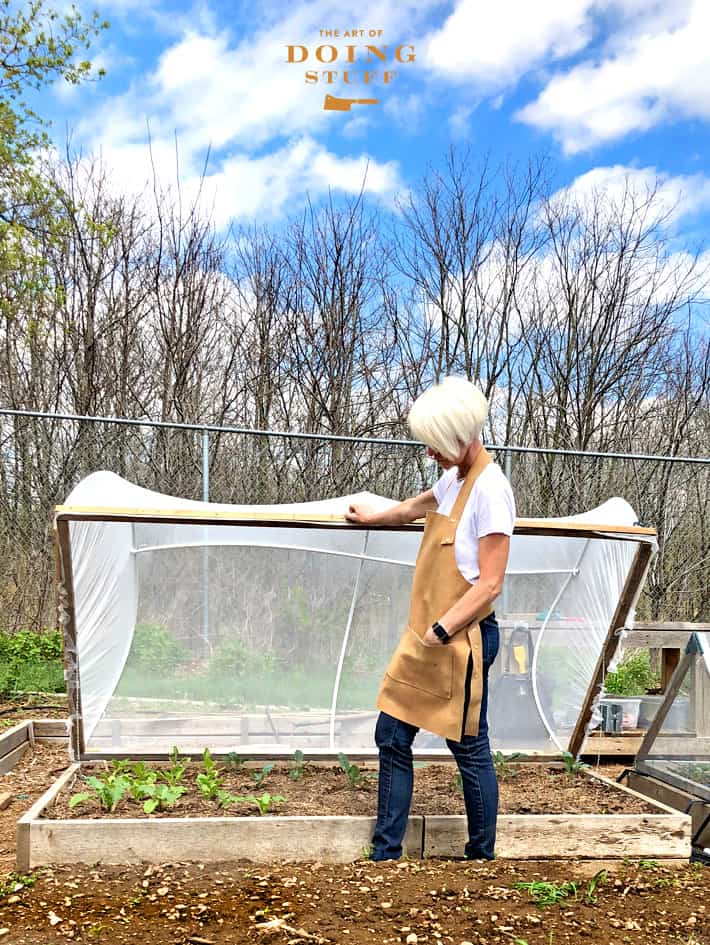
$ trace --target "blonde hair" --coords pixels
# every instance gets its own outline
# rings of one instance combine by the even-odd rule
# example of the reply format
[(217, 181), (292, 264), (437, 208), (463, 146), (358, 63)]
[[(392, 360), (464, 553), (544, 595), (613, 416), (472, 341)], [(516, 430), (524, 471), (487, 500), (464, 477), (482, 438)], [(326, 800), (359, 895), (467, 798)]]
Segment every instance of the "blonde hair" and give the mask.
[(479, 438), (488, 413), (488, 403), (482, 391), (474, 384), (462, 377), (448, 376), (441, 382), (423, 392), (414, 402), (408, 416), (408, 424), (414, 436), (450, 461), (455, 461), (462, 448)]

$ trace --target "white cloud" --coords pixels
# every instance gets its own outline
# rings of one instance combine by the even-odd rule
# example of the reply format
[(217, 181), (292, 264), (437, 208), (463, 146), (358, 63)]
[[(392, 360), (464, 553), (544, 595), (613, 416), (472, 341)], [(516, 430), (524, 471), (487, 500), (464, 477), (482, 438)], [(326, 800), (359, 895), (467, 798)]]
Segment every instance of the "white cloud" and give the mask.
[(630, 198), (637, 204), (653, 195), (654, 216), (663, 218), (665, 225), (669, 227), (677, 225), (682, 218), (708, 210), (710, 206), (710, 178), (700, 173), (692, 175), (672, 175), (659, 171), (653, 167), (637, 168), (621, 165), (595, 167), (575, 179), (571, 184), (560, 190), (551, 198), (552, 202), (559, 201), (571, 197), (583, 204), (591, 201), (598, 196), (602, 196), (609, 207), (619, 209), (624, 201)]
[[(113, 170), (113, 178), (138, 191), (151, 176), (146, 147), (148, 125), (153, 143), (154, 162), (159, 178), (175, 180), (175, 138), (180, 148), (180, 178), (191, 187), (199, 177), (208, 147), (211, 152), (209, 184), (231, 188), (226, 197), (220, 193), (215, 204), (221, 209), (230, 205), (238, 216), (249, 210), (269, 213), (272, 207), (284, 207), (287, 186), (321, 192), (329, 187), (352, 193), (354, 176), (360, 189), (367, 156), (338, 156), (315, 142), (319, 137), (349, 128), (351, 138), (358, 133), (357, 116), (323, 110), (325, 91), (341, 95), (343, 86), (305, 83), (304, 71), (312, 66), (286, 63), (286, 44), (304, 43), (312, 50), (319, 40), (319, 30), (327, 26), (352, 27), (333, 0), (318, 0), (288, 8), (277, 20), (272, 9), (266, 23), (258, 21), (257, 32), (235, 39), (227, 28), (217, 32), (205, 6), (196, 24), (164, 51), (150, 72), (136, 78), (124, 94), (111, 98), (79, 123), (75, 139), (86, 151), (99, 151)], [(372, 1), (357, 12), (360, 24), (376, 24), (385, 31), (381, 42), (396, 43), (409, 41), (434, 0), (406, 0), (395, 8), (385, 9)], [(400, 187), (396, 163), (370, 160), (366, 189), (387, 198), (386, 190)], [(356, 84), (346, 87), (348, 97), (375, 93), (383, 88)], [(350, 69), (360, 73), (364, 66), (361, 56)], [(131, 5), (135, 0), (114, 0)]]
[(468, 82), (473, 79), (479, 86), (496, 88), (513, 82), (531, 67), (546, 58), (555, 59), (569, 55), (583, 48), (591, 39), (592, 29), (589, 14), (596, 0), (567, 0), (560, 2), (533, 3), (528, 0), (498, 0), (494, 3), (484, 3), (479, 0), (461, 0), (441, 28), (427, 38), (423, 58), (426, 65), (437, 73), (455, 82)]
[(613, 51), (597, 62), (586, 61), (551, 79), (536, 100), (522, 109), (517, 116), (527, 123), (552, 132), (568, 153), (575, 153), (615, 139), (634, 131), (645, 131), (661, 122), (683, 118), (710, 119), (710, 49), (707, 38), (710, 28), (710, 4), (705, 0), (696, 0), (691, 4), (674, 6), (674, 19), (657, 14), (646, 28), (627, 32), (613, 41)]
[[(179, 177), (184, 203), (199, 199), (200, 206), (209, 212), (215, 224), (221, 228), (231, 221), (275, 218), (295, 206), (301, 206), (308, 193), (313, 199), (331, 190), (349, 195), (358, 194), (362, 189), (388, 202), (399, 185), (398, 165), (394, 162), (378, 163), (364, 155), (342, 159), (308, 136), (301, 136), (265, 156), (253, 157), (246, 152), (240, 152), (225, 159), (215, 171), (208, 171), (203, 181), (200, 176), (201, 168), (189, 162), (184, 163), (181, 153), (169, 139), (153, 139), (151, 146), (154, 163), (163, 186)], [(148, 145), (122, 145), (102, 154), (103, 159), (112, 169), (112, 182), (123, 190), (133, 192), (142, 190), (153, 180)]]

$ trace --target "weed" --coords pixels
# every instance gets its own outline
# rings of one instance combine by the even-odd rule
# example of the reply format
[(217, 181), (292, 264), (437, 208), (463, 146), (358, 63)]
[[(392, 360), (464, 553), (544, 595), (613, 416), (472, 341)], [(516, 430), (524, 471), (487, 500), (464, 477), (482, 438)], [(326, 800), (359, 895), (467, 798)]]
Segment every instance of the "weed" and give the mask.
[(284, 797), (280, 795), (272, 795), (268, 793), (264, 793), (259, 796), (249, 795), (241, 799), (245, 802), (255, 804), (258, 808), (261, 815), (267, 814), (273, 805), (285, 801)]
[(458, 793), (463, 794), (463, 784), (461, 772), (457, 770), (454, 777), (455, 789)]
[(642, 870), (649, 870), (654, 871), (658, 869), (659, 865), (657, 861), (652, 859), (642, 859), (638, 861), (638, 868)]
[(253, 772), (253, 778), (255, 786), (257, 789), (262, 787), (269, 774), (273, 771), (274, 766), (273, 762), (265, 765), (258, 771)]
[(32, 886), (38, 880), (38, 874), (21, 874), (13, 871), (4, 878), (0, 879), (0, 900), (6, 896), (17, 892), (24, 887)]
[(501, 780), (507, 777), (516, 777), (519, 769), (512, 766), (511, 762), (518, 760), (524, 760), (527, 756), (519, 752), (515, 752), (507, 756), (501, 751), (496, 751), (492, 756), (493, 761), (497, 775)]
[(591, 766), (586, 763), (582, 762), (575, 758), (573, 754), (566, 750), (562, 755), (563, 761), (565, 766), (565, 770), (568, 776), (573, 777), (580, 773), (583, 770)]
[(607, 870), (601, 869), (588, 881), (585, 893), (585, 899), (588, 904), (596, 904), (596, 889), (606, 883), (608, 876)]
[[(129, 789), (131, 782), (127, 775), (111, 773), (99, 778), (92, 776), (87, 778), (88, 785), (92, 788), (102, 810), (113, 812), (120, 801)], [(69, 807), (72, 808), (92, 797), (92, 790), (74, 794), (69, 801)]]
[(558, 904), (571, 895), (576, 896), (578, 888), (577, 883), (566, 881), (559, 884), (543, 881), (515, 883), (513, 888), (527, 890), (532, 900), (540, 907), (550, 906)]
[(304, 771), (304, 756), (302, 750), (296, 750), (294, 753), (294, 758), (289, 771), (289, 778), (292, 780), (299, 780), (303, 777)]
[(362, 848), (361, 853), (361, 859), (370, 860), (374, 851), (374, 848), (372, 844), (367, 844)]

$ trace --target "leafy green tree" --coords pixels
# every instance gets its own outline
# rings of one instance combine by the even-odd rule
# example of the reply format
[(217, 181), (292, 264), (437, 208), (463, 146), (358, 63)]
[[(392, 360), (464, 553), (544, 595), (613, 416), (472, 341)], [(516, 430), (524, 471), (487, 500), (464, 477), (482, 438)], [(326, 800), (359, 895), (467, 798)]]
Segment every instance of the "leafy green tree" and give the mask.
[(91, 62), (83, 56), (94, 38), (109, 25), (95, 12), (85, 18), (75, 6), (60, 13), (41, 0), (18, 4), (15, 0), (0, 0), (0, 316), (11, 317), (18, 304), (30, 301), (46, 287), (41, 249), (42, 241), (57, 237), (61, 229), (61, 216), (55, 187), (42, 172), (42, 163), (51, 147), (47, 131), (49, 122), (30, 106), (29, 97), (60, 78), (74, 85), (103, 73), (103, 69), (93, 70)]

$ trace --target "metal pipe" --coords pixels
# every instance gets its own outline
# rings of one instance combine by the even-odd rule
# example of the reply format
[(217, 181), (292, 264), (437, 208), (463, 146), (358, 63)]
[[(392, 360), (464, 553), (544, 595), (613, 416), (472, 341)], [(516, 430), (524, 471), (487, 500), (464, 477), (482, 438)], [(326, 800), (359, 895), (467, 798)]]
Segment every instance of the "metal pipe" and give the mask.
[[(41, 418), (116, 424), (121, 425), (155, 427), (240, 434), (244, 435), (373, 444), (383, 446), (403, 446), (421, 448), (426, 445), (418, 441), (406, 439), (384, 439), (380, 438), (265, 430), (209, 424), (191, 424), (162, 421), (139, 420), (124, 418), (104, 417), (0, 408), (0, 416), (24, 416)], [(521, 453), (651, 461), (710, 465), (710, 457), (668, 456), (649, 454), (602, 452), (518, 446), (504, 446), (488, 444), (492, 450), (508, 453)]]

